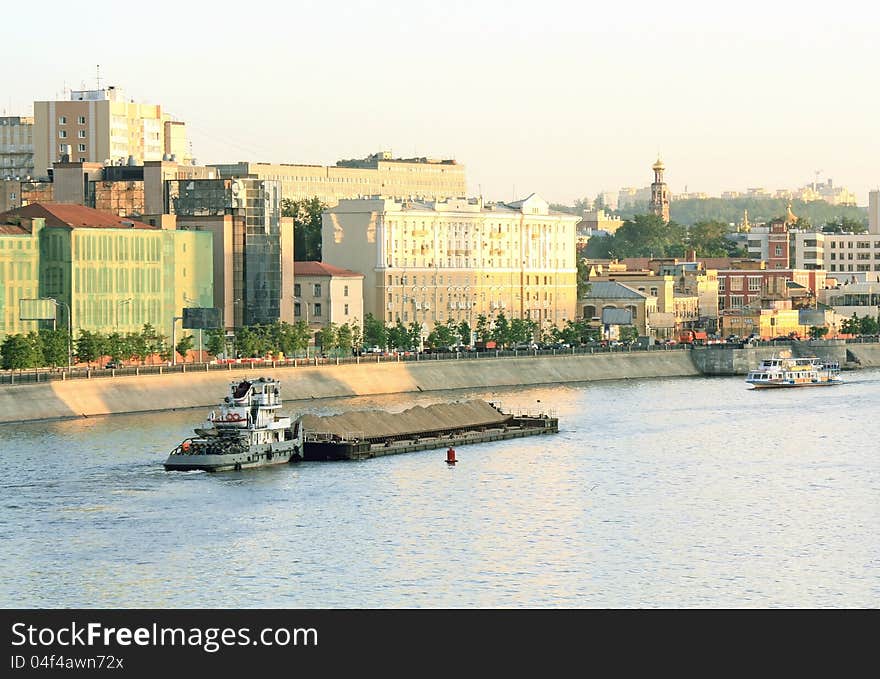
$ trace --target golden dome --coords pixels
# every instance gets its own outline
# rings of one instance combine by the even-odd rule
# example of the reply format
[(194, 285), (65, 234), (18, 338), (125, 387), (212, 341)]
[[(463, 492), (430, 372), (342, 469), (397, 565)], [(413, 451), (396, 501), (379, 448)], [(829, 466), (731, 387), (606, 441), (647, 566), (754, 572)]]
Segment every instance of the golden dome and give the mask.
[(658, 171), (665, 169), (665, 167), (661, 159), (659, 157), (652, 167), (653, 170)]

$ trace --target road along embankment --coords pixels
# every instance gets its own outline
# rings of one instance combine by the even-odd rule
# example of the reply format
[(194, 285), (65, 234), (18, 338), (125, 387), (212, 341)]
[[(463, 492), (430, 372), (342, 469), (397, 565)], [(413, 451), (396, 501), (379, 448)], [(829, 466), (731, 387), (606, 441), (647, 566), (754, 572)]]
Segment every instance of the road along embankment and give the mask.
[(687, 350), (506, 358), (489, 358), (371, 364), (326, 365), (306, 367), (260, 368), (252, 371), (216, 372), (121, 377), (7, 386), (0, 387), (0, 423), (215, 406), (226, 393), (228, 382), (267, 375), (282, 381), (282, 395), (286, 403), (296, 400), (445, 390), (553, 384), (619, 379), (700, 375)]

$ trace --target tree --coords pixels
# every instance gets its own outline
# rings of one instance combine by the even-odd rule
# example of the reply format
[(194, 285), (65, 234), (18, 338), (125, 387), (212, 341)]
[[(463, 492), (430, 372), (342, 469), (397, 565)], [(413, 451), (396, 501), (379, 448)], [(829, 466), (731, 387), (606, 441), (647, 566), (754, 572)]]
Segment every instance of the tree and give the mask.
[(194, 344), (194, 339), (192, 335), (183, 335), (176, 344), (175, 350), (185, 361), (188, 351), (192, 349)]
[(102, 345), (102, 351), (108, 355), (114, 361), (119, 362), (131, 355), (128, 351), (128, 343), (119, 332), (115, 332), (108, 335)]
[(294, 260), (299, 261), (322, 261), (322, 212), (328, 207), (316, 196), (309, 199), (296, 200), (285, 198), (281, 200), (282, 216), (293, 217), (294, 223)]
[(136, 359), (143, 364), (148, 353), (148, 339), (142, 331), (138, 333), (128, 333), (125, 338), (126, 345), (125, 353), (127, 354), (127, 358)]
[(698, 257), (721, 257), (730, 256), (731, 249), (736, 247), (734, 243), (725, 237), (732, 232), (732, 228), (727, 224), (716, 220), (698, 221), (687, 230), (687, 243), (690, 248), (696, 251)]
[(351, 353), (353, 346), (353, 334), (351, 326), (347, 323), (340, 325), (337, 331), (336, 344), (339, 350), (343, 355), (347, 355)]
[(387, 336), (386, 329), (383, 323), (374, 317), (372, 313), (367, 313), (364, 320), (363, 337), (364, 345), (369, 347), (376, 346), (381, 348), (385, 348), (387, 343)]
[(406, 326), (398, 318), (396, 324), (386, 329), (386, 334), (388, 343), (391, 348), (399, 350), (403, 350), (411, 348), (409, 333)]
[(638, 329), (633, 326), (620, 326), (619, 337), (621, 342), (627, 343), (635, 341), (639, 337)]
[(809, 329), (809, 335), (811, 339), (820, 339), (824, 337), (828, 334), (829, 330), (827, 327), (821, 326), (811, 326)]
[(322, 352), (326, 354), (326, 353), (335, 349), (338, 345), (338, 330), (336, 324), (332, 322), (330, 322), (318, 331), (317, 336), (318, 343), (321, 347)]
[(37, 348), (33, 339), (22, 334), (16, 334), (14, 335), (7, 335), (0, 347), (0, 352), (2, 352), (2, 367), (5, 369), (15, 369), (20, 370), (32, 367), (36, 367), (40, 362), (41, 357), (36, 350)]
[(462, 320), (458, 325), (457, 330), (460, 340), (463, 344), (467, 345), (471, 345), (472, 335), (472, 330), (470, 325), (467, 320)]
[(158, 335), (158, 343), (156, 351), (161, 361), (166, 362), (171, 362), (173, 355), (168, 337), (164, 335)]
[(226, 341), (225, 330), (222, 328), (217, 328), (215, 329), (210, 329), (206, 331), (206, 348), (209, 353), (215, 357), (225, 353), (226, 349)]
[(79, 337), (76, 341), (76, 352), (78, 361), (85, 361), (91, 368), (91, 363), (98, 360), (104, 354), (106, 339), (102, 334), (81, 329), (79, 332)]
[(422, 324), (416, 321), (412, 321), (407, 328), (407, 334), (409, 338), (409, 348), (415, 349), (420, 348), (422, 340)]
[(160, 337), (153, 325), (147, 322), (140, 333), (143, 339), (143, 344), (144, 354), (142, 358), (151, 357), (158, 352), (160, 345)]
[(577, 269), (577, 275), (576, 279), (577, 283), (577, 299), (582, 299), (589, 294), (591, 287), (589, 282), (589, 268), (585, 260), (581, 257), (577, 257), (576, 261)]
[(303, 320), (299, 320), (293, 325), (292, 336), (295, 344), (294, 347), (295, 352), (307, 352), (308, 347), (312, 336), (312, 332), (308, 324)]
[(427, 341), (428, 345), (433, 348), (440, 347), (448, 347), (456, 343), (456, 334), (452, 328), (446, 324), (436, 324), (428, 336)]
[(68, 361), (68, 333), (66, 329), (57, 329), (55, 330), (43, 330), (39, 332), (39, 337), (41, 345), (41, 352), (46, 364), (56, 367), (59, 365), (66, 365)]
[(351, 334), (352, 346), (355, 352), (359, 353), (363, 345), (363, 340), (361, 328), (356, 319), (350, 324), (351, 330)]
[(837, 218), (826, 222), (822, 229), (824, 233), (867, 233), (867, 226), (864, 220), (859, 219), (849, 216), (841, 216)]
[(511, 326), (503, 311), (500, 311), (495, 318), (491, 336), (493, 340), (495, 340), (499, 347), (505, 346), (511, 344)]
[(491, 329), (487, 317), (483, 314), (478, 314), (475, 332), (478, 341), (483, 342), (490, 340), (492, 336)]

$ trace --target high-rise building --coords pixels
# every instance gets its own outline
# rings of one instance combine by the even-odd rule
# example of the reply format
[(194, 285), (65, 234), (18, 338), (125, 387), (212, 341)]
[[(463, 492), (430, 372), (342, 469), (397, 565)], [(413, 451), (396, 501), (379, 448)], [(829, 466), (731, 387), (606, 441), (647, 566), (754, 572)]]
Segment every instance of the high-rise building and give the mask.
[(26, 180), (34, 175), (34, 152), (33, 135), (34, 117), (5, 116), (0, 118), (0, 179), (13, 179)]
[(663, 179), (664, 165), (659, 157), (652, 167), (654, 174), (654, 180), (651, 186), (651, 190), (650, 209), (651, 213), (661, 217), (666, 224), (670, 219), (669, 194), (667, 186)]
[(465, 167), (452, 159), (410, 158), (393, 158), (389, 152), (380, 152), (359, 160), (339, 160), (335, 166), (276, 164), (244, 162), (214, 165), (224, 178), (252, 178), (280, 181), (282, 198), (298, 200), (316, 197), (329, 206), (335, 206), (342, 199), (352, 199), (367, 196), (378, 196), (438, 200), (466, 195)]
[(34, 101), (34, 176), (47, 177), (53, 163), (61, 161), (103, 163), (109, 165), (141, 164), (145, 161), (156, 161), (171, 157), (180, 162), (188, 162), (190, 154), (183, 123), (175, 120), (157, 104), (142, 104), (126, 100), (120, 88), (111, 87), (95, 90), (71, 91), (70, 100)]
[(165, 213), (170, 216), (178, 229), (208, 232), (213, 233), (214, 281), (213, 307), (221, 309), (224, 325), (229, 328), (258, 324), (268, 324), (280, 320), (293, 322), (293, 219), (281, 217), (280, 181), (253, 179), (187, 179), (165, 181)]
[(371, 313), (382, 322), (420, 322), (424, 333), (449, 320), (468, 322), (472, 328), (480, 314), (490, 319), (503, 311), (507, 318), (531, 319), (546, 328), (574, 318), (577, 300), (575, 238), (576, 216), (551, 211), (547, 202), (535, 194), (513, 203), (485, 203), (480, 199), (451, 199), (443, 201), (417, 201), (377, 198), (345, 200), (324, 212), (322, 256), (326, 261), (364, 274), (364, 313)]
[(868, 233), (873, 234), (880, 235), (880, 190), (875, 189), (869, 192), (868, 219)]

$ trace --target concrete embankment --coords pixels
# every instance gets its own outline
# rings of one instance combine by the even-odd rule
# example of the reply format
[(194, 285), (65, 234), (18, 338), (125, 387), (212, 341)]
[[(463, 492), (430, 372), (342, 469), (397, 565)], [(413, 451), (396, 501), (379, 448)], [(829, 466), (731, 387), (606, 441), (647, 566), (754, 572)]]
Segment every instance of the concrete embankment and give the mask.
[(698, 347), (691, 351), (693, 361), (697, 369), (704, 375), (743, 375), (758, 367), (763, 359), (779, 356), (781, 351), (790, 350), (793, 357), (808, 357), (815, 356), (827, 361), (836, 361), (843, 367), (853, 362), (848, 357), (848, 349), (855, 347), (865, 347), (865, 362), (861, 363), (861, 367), (870, 367), (874, 355), (880, 358), (880, 352), (877, 345), (847, 345), (843, 340), (817, 340), (806, 342), (793, 342), (789, 345), (732, 348), (723, 346)]
[(869, 368), (880, 367), (880, 344), (869, 344), (848, 344), (846, 348), (848, 356), (847, 360), (863, 368)]
[(687, 350), (516, 358), (489, 358), (351, 365), (245, 370), (62, 381), (0, 387), (0, 423), (212, 406), (217, 404), (226, 392), (228, 381), (266, 375), (282, 380), (284, 402), (306, 399), (444, 390), (566, 383), (618, 379), (700, 375)]

